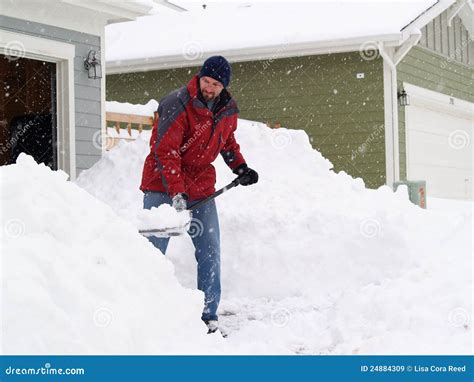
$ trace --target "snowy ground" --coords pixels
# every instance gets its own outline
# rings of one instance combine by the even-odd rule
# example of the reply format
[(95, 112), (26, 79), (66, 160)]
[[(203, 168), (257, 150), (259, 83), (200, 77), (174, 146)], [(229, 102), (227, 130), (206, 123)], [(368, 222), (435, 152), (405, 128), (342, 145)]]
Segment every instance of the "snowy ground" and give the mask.
[[(4, 353), (166, 353), (335, 354), (466, 354), (472, 352), (472, 267), (473, 203), (429, 198), (426, 212), (411, 204), (402, 188), (394, 194), (387, 186), (376, 190), (365, 189), (363, 181), (330, 170), (331, 164), (312, 148), (304, 131), (282, 129), (272, 130), (261, 124), (240, 120), (237, 137), (249, 165), (260, 171), (260, 182), (252, 187), (238, 187), (221, 196), (217, 202), (221, 221), (223, 294), (219, 319), (230, 335), (226, 340), (205, 334), (199, 315), (203, 295), (195, 289), (195, 263), (191, 239), (187, 236), (172, 239), (166, 258), (138, 234), (130, 218), (141, 209), (142, 193), (138, 190), (143, 162), (148, 150), (147, 136), (114, 149), (90, 170), (82, 173), (75, 185), (60, 176), (22, 156), (19, 164), (2, 168), (4, 212), (2, 216), (6, 225), (2, 238), (6, 251), (2, 251), (4, 281), (2, 287), (3, 349)], [(233, 175), (220, 158), (216, 163), (219, 187), (231, 182)], [(40, 190), (33, 195), (15, 193), (19, 188)]]

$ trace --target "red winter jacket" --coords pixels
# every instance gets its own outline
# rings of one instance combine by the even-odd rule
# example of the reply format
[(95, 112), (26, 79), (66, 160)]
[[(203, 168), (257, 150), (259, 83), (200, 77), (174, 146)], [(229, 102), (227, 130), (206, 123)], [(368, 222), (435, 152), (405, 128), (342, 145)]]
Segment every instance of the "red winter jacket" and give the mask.
[(209, 110), (199, 97), (199, 79), (196, 75), (187, 85), (169, 94), (160, 101), (158, 109), (159, 118), (153, 127), (150, 143), (150, 152), (145, 161), (140, 189), (144, 191), (154, 191), (165, 192), (172, 197), (178, 193), (186, 193), (191, 200), (201, 199), (210, 195), (215, 192), (216, 171), (212, 163), (220, 152), (227, 164), (232, 170), (245, 162), (234, 136), (234, 132), (237, 126), (238, 110), (236, 102), (225, 88), (221, 93), (213, 108), (214, 113)]

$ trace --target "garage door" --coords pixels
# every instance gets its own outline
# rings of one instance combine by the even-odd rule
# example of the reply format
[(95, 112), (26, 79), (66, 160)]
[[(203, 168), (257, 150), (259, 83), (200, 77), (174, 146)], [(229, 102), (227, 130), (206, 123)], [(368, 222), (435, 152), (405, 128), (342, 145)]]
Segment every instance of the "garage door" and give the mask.
[(473, 139), (474, 104), (425, 89), (408, 84), (403, 84), (410, 98), (410, 105), (405, 108), (407, 163), (407, 179), (412, 180), (425, 180), (427, 184), (427, 192), (428, 196), (465, 199), (472, 199), (474, 195), (473, 176), (473, 164), (474, 160)]

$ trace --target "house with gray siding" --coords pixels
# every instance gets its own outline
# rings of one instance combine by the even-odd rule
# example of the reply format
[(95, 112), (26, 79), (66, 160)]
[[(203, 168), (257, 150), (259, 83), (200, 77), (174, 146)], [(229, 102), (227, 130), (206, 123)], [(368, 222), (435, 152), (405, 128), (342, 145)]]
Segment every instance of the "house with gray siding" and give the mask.
[[(30, 155), (39, 163), (44, 163), (54, 169), (60, 169), (68, 173), (73, 181), (79, 172), (92, 166), (101, 156), (103, 150), (101, 140), (105, 130), (105, 76), (98, 71), (105, 71), (105, 48), (104, 29), (107, 24), (131, 20), (147, 14), (152, 7), (142, 2), (105, 0), (88, 2), (62, 0), (54, 1), (2, 0), (0, 11), (0, 80), (3, 90), (0, 94), (0, 165), (12, 164), (22, 151)], [(86, 60), (95, 61), (89, 71), (84, 64)]]
[[(473, 101), (473, 69), (474, 57), (472, 1), (448, 1), (433, 1), (415, 14), (407, 13), (395, 30), (376, 30), (364, 35), (355, 34), (352, 23), (364, 23), (364, 14), (377, 15), (373, 3), (349, 20), (345, 6), (339, 7), (335, 14), (329, 13), (327, 3), (316, 13), (314, 18), (334, 20), (334, 31), (327, 29), (305, 41), (289, 43), (282, 39), (279, 44), (254, 43), (246, 47), (236, 41), (226, 47), (209, 47), (204, 40), (183, 41), (174, 52), (163, 46), (161, 54), (159, 28), (133, 22), (121, 31), (119, 23), (107, 28), (107, 38), (120, 40), (122, 51), (112, 46), (107, 55), (107, 100), (142, 104), (153, 98), (158, 100), (172, 90), (185, 84), (208, 56), (220, 53), (233, 63), (233, 78), (229, 89), (238, 102), (241, 118), (266, 122), (269, 126), (305, 129), (314, 147), (333, 163), (335, 171), (344, 171), (355, 177), (361, 177), (368, 187), (375, 188), (402, 180), (426, 181), (427, 195), (452, 198), (473, 199)], [(134, 55), (126, 53), (139, 43), (140, 30), (142, 39), (152, 38), (147, 48)], [(345, 16), (351, 23), (345, 28), (336, 20)], [(286, 25), (273, 18), (274, 25)], [(288, 18), (296, 6), (288, 8)], [(185, 51), (193, 43), (195, 51)], [(391, 18), (385, 15), (388, 25)]]

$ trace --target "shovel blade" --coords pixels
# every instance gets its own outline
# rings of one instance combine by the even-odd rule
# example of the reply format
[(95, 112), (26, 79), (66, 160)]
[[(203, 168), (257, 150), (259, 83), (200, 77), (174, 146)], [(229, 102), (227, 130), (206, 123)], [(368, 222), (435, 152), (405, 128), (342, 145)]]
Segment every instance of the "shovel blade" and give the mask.
[(139, 233), (146, 237), (155, 236), (153, 237), (164, 238), (175, 236), (179, 236), (182, 235), (186, 233), (188, 229), (188, 225), (185, 226), (177, 227), (162, 228), (158, 229), (151, 229), (139, 230)]

